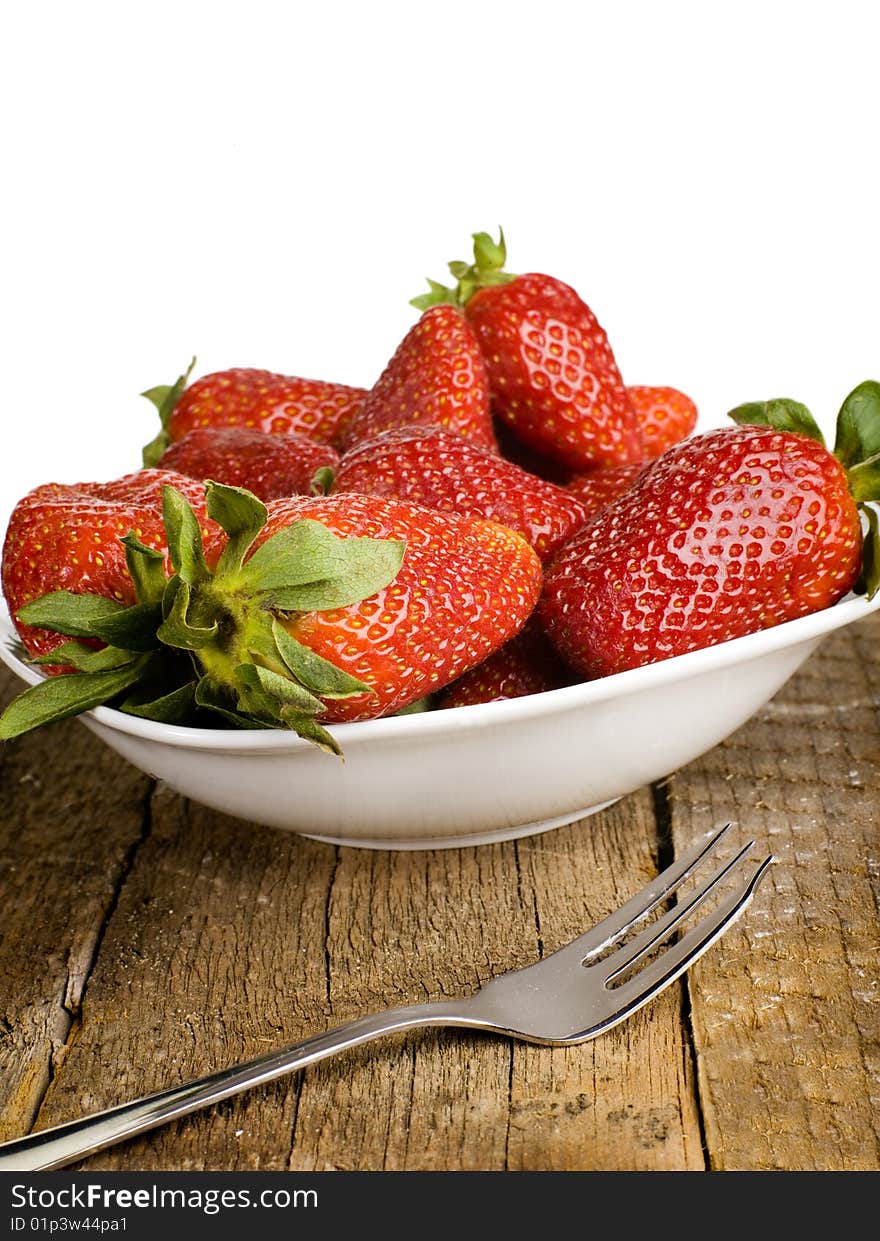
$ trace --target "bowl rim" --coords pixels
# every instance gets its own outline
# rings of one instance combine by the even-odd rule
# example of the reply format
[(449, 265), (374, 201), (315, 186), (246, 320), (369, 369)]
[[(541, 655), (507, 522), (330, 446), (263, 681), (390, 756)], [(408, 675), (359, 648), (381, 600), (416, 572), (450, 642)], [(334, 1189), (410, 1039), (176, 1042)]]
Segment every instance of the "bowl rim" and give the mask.
[[(735, 665), (808, 642), (864, 618), (880, 607), (880, 590), (872, 600), (851, 593), (828, 608), (741, 637), (601, 678), (517, 698), (328, 726), (344, 751), (374, 741), (422, 741), (464, 729), (481, 730), (576, 710)], [(195, 750), (234, 753), (317, 752), (313, 744), (283, 729), (254, 730), (214, 729), (159, 723), (101, 706), (83, 714), (80, 718), (146, 741)], [(9, 645), (16, 635), (6, 607), (0, 604), (0, 658), (16, 675), (33, 685), (44, 675), (19, 659)]]

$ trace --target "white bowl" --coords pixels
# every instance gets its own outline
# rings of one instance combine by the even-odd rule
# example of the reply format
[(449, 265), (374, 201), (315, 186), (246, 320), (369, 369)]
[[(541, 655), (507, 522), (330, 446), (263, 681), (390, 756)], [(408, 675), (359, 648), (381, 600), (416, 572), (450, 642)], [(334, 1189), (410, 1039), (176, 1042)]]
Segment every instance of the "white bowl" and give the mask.
[[(880, 606), (880, 593), (871, 601), (851, 595), (829, 609), (765, 631), (614, 676), (524, 698), (333, 727), (345, 755), (343, 761), (286, 732), (200, 729), (158, 724), (101, 706), (80, 718), (86, 726), (131, 763), (195, 801), (239, 818), (335, 843), (380, 849), (453, 847), (506, 840), (554, 828), (586, 816), (693, 760), (733, 732), (776, 693), (829, 632), (865, 617)], [(35, 684), (41, 674), (17, 658), (9, 615), (0, 614), (0, 658), (26, 682)]]

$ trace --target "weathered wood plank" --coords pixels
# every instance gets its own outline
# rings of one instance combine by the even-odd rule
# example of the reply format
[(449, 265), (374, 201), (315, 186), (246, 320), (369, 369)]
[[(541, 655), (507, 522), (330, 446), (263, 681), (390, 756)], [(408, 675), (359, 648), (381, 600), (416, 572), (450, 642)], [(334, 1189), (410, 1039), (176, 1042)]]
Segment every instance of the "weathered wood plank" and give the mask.
[[(684, 1047), (679, 1000), (671, 990), (652, 1019), (648, 1014), (596, 1044), (574, 1049), (539, 1048), (466, 1033), (415, 1035), (401, 1048), (362, 1049), (343, 1062), (315, 1066), (307, 1075), (300, 1099), (291, 1167), (317, 1169), (344, 1166), (372, 1169), (567, 1169), (684, 1166), (702, 1167), (698, 1125), (688, 1073), (689, 1054), (669, 1055), (671, 1040)], [(649, 796), (643, 793), (586, 823), (514, 843), (458, 851), (364, 856), (344, 849), (331, 903), (331, 991), (345, 1015), (384, 1004), (466, 992), (496, 973), (528, 963), (566, 941), (605, 914), (657, 870), (652, 852), (656, 834)]]
[[(516, 843), (430, 853), (374, 853), (328, 846), (222, 818), (160, 788), (141, 815), (148, 783), (73, 723), (0, 750), (5, 904), (16, 911), (0, 947), (5, 968), (0, 1047), (5, 1135), (22, 1130), (40, 1105), (39, 1127), (230, 1063), (371, 1009), (467, 991), (492, 974), (535, 959), (601, 917), (644, 883), (660, 864), (652, 803), (645, 790), (584, 823)], [(677, 847), (729, 817), (781, 858), (747, 917), (694, 968), (690, 992), (705, 1135), (713, 1168), (878, 1167), (877, 853), (880, 666), (873, 653), (880, 626), (876, 622), (834, 637), (776, 701), (730, 741), (674, 777), (667, 792)], [(461, 1032), (429, 1032), (378, 1042), (88, 1160), (92, 1168), (404, 1168), (699, 1168), (704, 1166), (688, 1016), (678, 986), (601, 1040), (573, 1049), (539, 1048)]]
[(880, 917), (880, 836), (880, 662), (877, 658), (880, 618), (831, 636), (801, 672), (770, 705), (726, 743), (675, 776), (670, 788), (674, 834), (678, 847), (726, 818), (736, 820), (738, 838), (756, 837), (762, 850), (771, 849), (779, 860), (747, 917), (698, 963), (689, 976), (702, 1105), (712, 1166), (719, 1169), (874, 1170), (880, 1167)]
[[(0, 746), (0, 1081), (0, 1140), (27, 1132), (76, 1032), (83, 996), (106, 922), (142, 834), (149, 780), (118, 760), (78, 722), (68, 722)], [(23, 687), (5, 668), (0, 670), (0, 703), (4, 704)]]
[[(467, 992), (496, 972), (529, 962), (600, 917), (655, 871), (651, 801), (642, 793), (590, 822), (516, 844), (426, 853), (374, 853), (326, 846), (224, 819), (162, 790), (153, 799), (152, 826), (120, 895), (90, 982), (82, 1028), (46, 1098), (39, 1124), (50, 1124), (254, 1054), (362, 1012), (425, 998)], [(670, 992), (656, 1008), (588, 1049), (531, 1049), (467, 1032), (431, 1032), (376, 1043), (89, 1160), (91, 1167), (364, 1169), (703, 1166), (679, 1000)]]
[[(278, 832), (266, 831), (209, 812), (160, 787), (152, 799), (151, 829), (124, 886), (93, 972), (78, 1038), (48, 1092), (38, 1123), (44, 1126), (211, 1071), (294, 1040), (326, 1024), (328, 1017), (324, 950), (326, 901), (335, 867), (335, 850)], [(300, 1079), (292, 1078), (245, 1095), (89, 1160), (87, 1166), (120, 1169), (193, 1169), (284, 1168), (295, 1116)]]
[[(513, 1057), (509, 1167), (530, 1170), (623, 1170), (702, 1169), (704, 1165), (688, 1031), (682, 1020), (682, 993), (676, 984), (623, 1024), (594, 1041), (571, 1048), (549, 1048), (517, 1044)], [(544, 951), (552, 951), (613, 911), (654, 876), (661, 865), (657, 852), (657, 827), (650, 793), (642, 790), (601, 814), (569, 828), (531, 839), (522, 850), (527, 892), (533, 892)]]

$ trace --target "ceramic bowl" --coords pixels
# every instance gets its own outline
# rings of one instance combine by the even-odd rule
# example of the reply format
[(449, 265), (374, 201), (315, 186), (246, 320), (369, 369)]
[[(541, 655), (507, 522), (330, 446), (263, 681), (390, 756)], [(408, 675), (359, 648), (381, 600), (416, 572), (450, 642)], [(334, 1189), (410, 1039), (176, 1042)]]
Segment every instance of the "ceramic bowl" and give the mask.
[[(343, 761), (284, 731), (211, 730), (158, 724), (101, 706), (80, 718), (86, 727), (132, 764), (197, 802), (245, 820), (340, 844), (380, 849), (453, 847), (506, 840), (554, 828), (589, 815), (642, 786), (674, 772), (730, 735), (779, 690), (829, 632), (861, 619), (880, 606), (880, 593), (871, 601), (851, 595), (829, 609), (771, 629), (614, 676), (524, 698), (333, 727), (345, 756)], [(0, 615), (0, 658), (26, 682), (35, 683), (41, 674), (17, 657), (11, 621)]]

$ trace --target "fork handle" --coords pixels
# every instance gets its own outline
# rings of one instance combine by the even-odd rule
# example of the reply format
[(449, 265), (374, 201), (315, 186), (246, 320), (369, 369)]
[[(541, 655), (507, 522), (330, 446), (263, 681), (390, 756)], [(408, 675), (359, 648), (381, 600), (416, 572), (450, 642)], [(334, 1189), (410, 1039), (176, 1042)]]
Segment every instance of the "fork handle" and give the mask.
[(36, 1171), (64, 1167), (82, 1157), (186, 1115), (255, 1086), (273, 1080), (325, 1058), (393, 1032), (411, 1028), (438, 1025), (478, 1027), (485, 1023), (467, 1017), (464, 1000), (453, 1003), (439, 1002), (402, 1007), (358, 1018), (333, 1030), (213, 1074), (73, 1121), (0, 1144), (0, 1171)]

